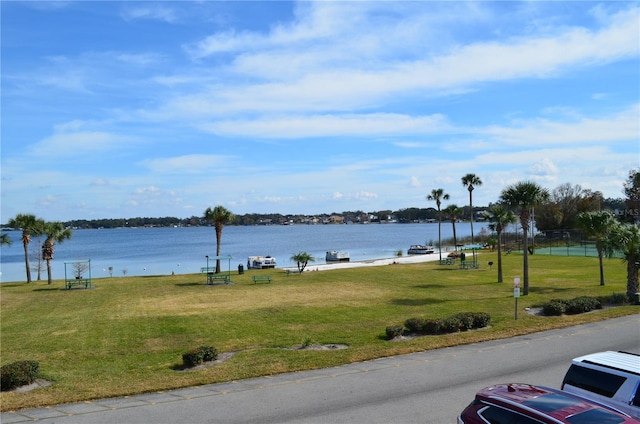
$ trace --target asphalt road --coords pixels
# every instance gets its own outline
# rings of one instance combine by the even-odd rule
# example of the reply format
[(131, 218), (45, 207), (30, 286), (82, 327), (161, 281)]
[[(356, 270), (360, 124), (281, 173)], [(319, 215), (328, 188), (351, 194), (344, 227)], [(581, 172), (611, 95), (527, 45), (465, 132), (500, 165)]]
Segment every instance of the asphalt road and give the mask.
[(458, 414), (481, 388), (498, 383), (517, 382), (559, 387), (571, 359), (584, 354), (605, 350), (624, 350), (640, 353), (640, 316), (636, 315), (591, 324), (537, 333), (525, 336), (375, 360), (326, 369), (300, 372), (121, 398), (99, 400), (1, 414), (0, 420), (3, 424), (27, 422), (70, 424), (75, 423), (214, 423), (218, 424), (249, 423), (455, 423)]

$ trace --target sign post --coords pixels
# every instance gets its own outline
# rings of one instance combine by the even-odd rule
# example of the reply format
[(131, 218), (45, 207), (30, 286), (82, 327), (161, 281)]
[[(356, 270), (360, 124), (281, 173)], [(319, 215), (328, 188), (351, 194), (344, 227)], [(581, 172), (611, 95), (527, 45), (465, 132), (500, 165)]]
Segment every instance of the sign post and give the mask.
[(519, 319), (518, 318), (518, 299), (520, 296), (520, 277), (515, 277), (514, 280), (514, 289), (515, 309), (515, 320)]

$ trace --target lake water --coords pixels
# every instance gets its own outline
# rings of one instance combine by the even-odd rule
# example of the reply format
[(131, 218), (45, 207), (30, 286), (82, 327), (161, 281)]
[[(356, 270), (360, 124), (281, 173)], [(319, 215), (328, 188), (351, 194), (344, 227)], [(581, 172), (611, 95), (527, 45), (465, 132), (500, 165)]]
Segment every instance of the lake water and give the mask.
[[(237, 270), (240, 264), (246, 267), (247, 257), (256, 255), (276, 257), (278, 268), (296, 266), (290, 257), (301, 251), (307, 252), (315, 258), (315, 263), (325, 263), (325, 251), (335, 250), (348, 252), (352, 261), (368, 260), (394, 257), (400, 249), (405, 256), (411, 244), (438, 244), (438, 223), (411, 224), (298, 225), (276, 226), (225, 226), (222, 233), (221, 255), (230, 255), (233, 259), (221, 263), (222, 270)], [(176, 228), (131, 228), (74, 230), (72, 238), (56, 245), (56, 251), (52, 265), (53, 279), (63, 279), (65, 275), (65, 261), (90, 259), (92, 278), (109, 277), (108, 267), (113, 267), (113, 276), (132, 275), (161, 275), (197, 273), (206, 265), (206, 255), (213, 256), (217, 253), (214, 227), (180, 227)], [(9, 246), (2, 246), (0, 252), (0, 282), (26, 281), (23, 250), (20, 231), (6, 231), (13, 243)], [(456, 224), (457, 237), (465, 237), (471, 235), (468, 221)], [(452, 238), (452, 224), (442, 222), (442, 240)], [(473, 232), (477, 235), (486, 224), (475, 223)], [(29, 246), (30, 251), (34, 251), (38, 244), (35, 239)], [(42, 279), (46, 280), (46, 265), (43, 263)], [(37, 273), (32, 270), (32, 280), (37, 279)], [(210, 261), (209, 266), (215, 266), (214, 261)]]

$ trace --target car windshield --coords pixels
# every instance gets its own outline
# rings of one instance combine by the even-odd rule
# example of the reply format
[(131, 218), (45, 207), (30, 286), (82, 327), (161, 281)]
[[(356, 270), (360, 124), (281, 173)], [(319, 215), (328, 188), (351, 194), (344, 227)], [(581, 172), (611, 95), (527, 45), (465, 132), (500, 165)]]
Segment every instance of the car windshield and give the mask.
[(587, 411), (586, 411), (566, 418), (566, 421), (573, 424), (615, 424), (622, 423), (626, 420), (622, 416), (615, 414), (603, 409), (592, 409)]

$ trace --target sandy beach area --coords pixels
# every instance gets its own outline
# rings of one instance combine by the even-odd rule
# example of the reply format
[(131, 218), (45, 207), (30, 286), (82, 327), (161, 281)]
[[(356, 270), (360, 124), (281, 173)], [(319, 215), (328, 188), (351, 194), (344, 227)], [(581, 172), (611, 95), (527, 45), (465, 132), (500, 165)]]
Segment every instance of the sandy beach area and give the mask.
[[(435, 253), (431, 254), (426, 254), (405, 256), (389, 258), (367, 260), (359, 261), (339, 262), (323, 264), (317, 264), (313, 262), (309, 262), (304, 272), (309, 272), (330, 270), (348, 268), (366, 267), (387, 265), (394, 264), (404, 264), (437, 261), (440, 259), (439, 253)], [(283, 270), (297, 271), (297, 267), (287, 267)], [(447, 257), (447, 252), (442, 252), (443, 259)]]

